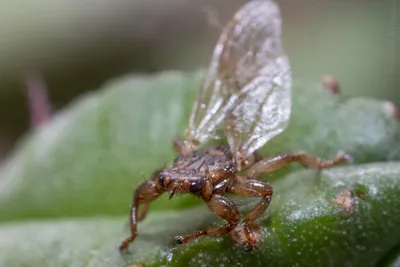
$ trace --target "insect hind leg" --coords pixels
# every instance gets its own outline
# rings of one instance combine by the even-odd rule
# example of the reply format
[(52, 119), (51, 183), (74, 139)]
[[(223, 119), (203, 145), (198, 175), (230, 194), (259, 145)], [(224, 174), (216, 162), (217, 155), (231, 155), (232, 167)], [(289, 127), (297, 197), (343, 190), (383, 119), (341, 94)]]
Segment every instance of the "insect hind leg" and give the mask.
[(351, 161), (351, 157), (346, 154), (339, 154), (333, 158), (329, 160), (323, 160), (313, 155), (308, 154), (306, 153), (301, 152), (297, 153), (288, 153), (279, 155), (259, 161), (253, 165), (247, 170), (246, 174), (251, 177), (255, 177), (262, 174), (268, 174), (283, 168), (289, 164), (293, 162), (298, 162), (305, 166), (309, 168), (319, 169), (328, 168), (332, 167), (341, 163), (347, 163)]
[(245, 218), (245, 223), (243, 228), (247, 241), (246, 250), (255, 250), (257, 241), (257, 238), (254, 234), (252, 229), (259, 228), (255, 221), (263, 214), (270, 204), (273, 192), (272, 186), (268, 184), (258, 180), (250, 179), (243, 177), (237, 176), (234, 183), (228, 187), (227, 191), (234, 194), (245, 197), (261, 197), (260, 202), (252, 209), (248, 213)]

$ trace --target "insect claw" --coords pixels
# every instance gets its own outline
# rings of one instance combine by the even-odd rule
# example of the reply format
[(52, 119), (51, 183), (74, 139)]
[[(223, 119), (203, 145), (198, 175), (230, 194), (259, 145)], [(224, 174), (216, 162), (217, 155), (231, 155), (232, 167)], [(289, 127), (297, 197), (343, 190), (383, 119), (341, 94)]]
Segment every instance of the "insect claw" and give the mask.
[(244, 248), (246, 252), (250, 252), (255, 253), (257, 249), (256, 245), (252, 245), (249, 243), (247, 243)]
[(119, 247), (119, 252), (121, 256), (128, 255), (132, 254), (131, 253), (127, 248)]
[(244, 248), (246, 252), (250, 252), (252, 250), (252, 246), (248, 243), (247, 243)]

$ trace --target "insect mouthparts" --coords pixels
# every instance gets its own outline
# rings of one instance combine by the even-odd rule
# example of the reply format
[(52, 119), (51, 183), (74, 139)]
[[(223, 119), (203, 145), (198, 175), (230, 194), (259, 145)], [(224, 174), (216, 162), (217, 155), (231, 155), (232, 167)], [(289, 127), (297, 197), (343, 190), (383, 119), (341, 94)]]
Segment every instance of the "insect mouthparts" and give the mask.
[(172, 198), (174, 195), (176, 188), (175, 186), (169, 196), (169, 200), (172, 199)]

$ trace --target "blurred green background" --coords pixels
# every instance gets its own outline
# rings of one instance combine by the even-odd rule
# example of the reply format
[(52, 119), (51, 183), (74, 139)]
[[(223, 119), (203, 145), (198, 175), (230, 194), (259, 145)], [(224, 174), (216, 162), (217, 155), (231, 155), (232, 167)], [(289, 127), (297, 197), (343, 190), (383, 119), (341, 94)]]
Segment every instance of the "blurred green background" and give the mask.
[[(176, 69), (189, 71), (206, 67), (221, 28), (245, 0), (98, 0), (52, 0), (8, 1), (2, 0), (0, 7), (0, 158), (4, 158), (18, 140), (29, 128), (30, 114), (27, 103), (26, 85), (33, 74), (43, 79), (46, 85), (53, 112), (55, 112), (86, 91), (94, 90), (109, 79), (130, 72), (151, 72), (168, 69)], [(295, 80), (318, 81), (325, 75), (334, 75), (340, 82), (343, 94), (347, 96), (362, 95), (390, 100), (400, 107), (400, 71), (399, 67), (400, 49), (400, 1), (396, 0), (327, 0), (323, 1), (307, 0), (280, 0), (280, 4), (283, 20), (284, 45), (292, 64)]]

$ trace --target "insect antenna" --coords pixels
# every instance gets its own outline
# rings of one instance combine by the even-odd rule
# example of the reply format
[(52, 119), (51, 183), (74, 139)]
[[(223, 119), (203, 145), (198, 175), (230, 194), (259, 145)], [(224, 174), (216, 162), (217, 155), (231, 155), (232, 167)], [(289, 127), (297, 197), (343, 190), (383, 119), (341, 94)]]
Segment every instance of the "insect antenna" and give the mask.
[(140, 177), (142, 181), (143, 182), (147, 180), (146, 177), (145, 177), (143, 172), (140, 172)]
[(163, 170), (167, 167), (168, 161), (165, 161), (164, 165), (162, 170)]

